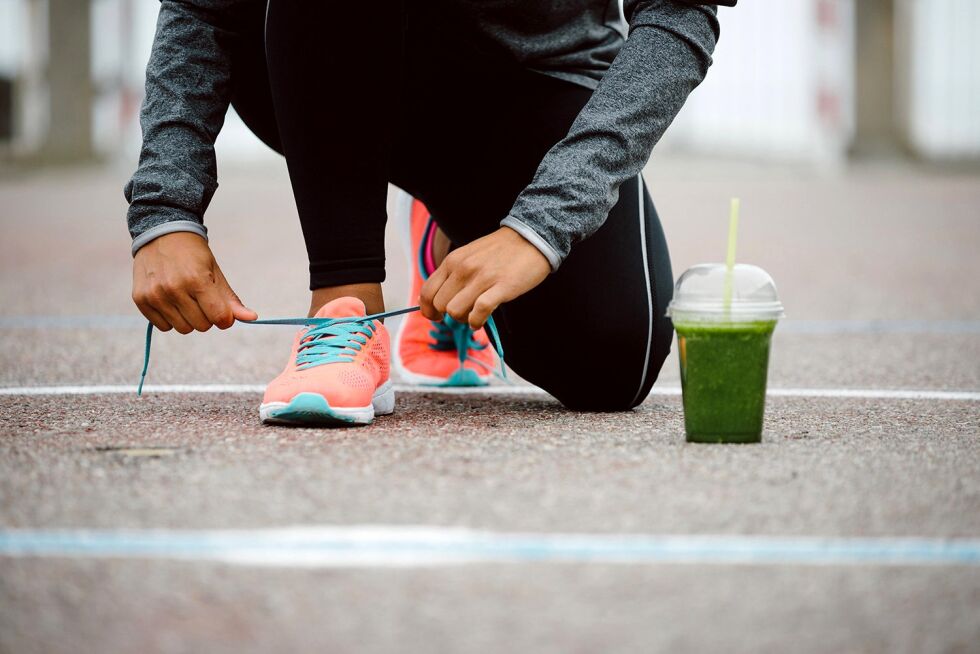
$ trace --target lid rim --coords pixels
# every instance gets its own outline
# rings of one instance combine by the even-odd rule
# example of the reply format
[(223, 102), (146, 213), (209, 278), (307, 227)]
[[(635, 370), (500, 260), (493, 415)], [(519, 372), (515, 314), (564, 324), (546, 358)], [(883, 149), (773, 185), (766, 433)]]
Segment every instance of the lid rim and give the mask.
[(760, 309), (767, 310), (783, 310), (784, 306), (780, 301), (765, 302), (738, 302), (734, 301), (727, 305), (723, 302), (719, 301), (706, 301), (696, 302), (688, 300), (689, 301), (679, 302), (671, 301), (668, 306), (674, 310), (689, 311), (718, 310), (735, 312)]
[(720, 321), (739, 322), (749, 322), (763, 320), (778, 320), (785, 317), (785, 313), (763, 312), (759, 312), (736, 314), (710, 313), (699, 312), (699, 313), (688, 312), (684, 313), (671, 313), (665, 314), (672, 319), (680, 321), (688, 320), (696, 322), (702, 320), (716, 322)]
[[(760, 267), (750, 264), (736, 263), (732, 272), (723, 263), (696, 264), (683, 273), (675, 284), (673, 297), (667, 308), (667, 316), (682, 316), (686, 319), (727, 320), (741, 321), (778, 319), (784, 316), (784, 306), (779, 297), (771, 276)], [(724, 295), (729, 296), (726, 303)]]
[(677, 305), (671, 303), (668, 307), (666, 315), (670, 317), (681, 314), (693, 317), (702, 316), (715, 318), (720, 317), (740, 318), (750, 316), (754, 317), (761, 316), (775, 318), (781, 318), (785, 316), (785, 309), (781, 303), (758, 303), (737, 305), (734, 303), (728, 308), (721, 304), (711, 304), (707, 303), (698, 305), (685, 304)]

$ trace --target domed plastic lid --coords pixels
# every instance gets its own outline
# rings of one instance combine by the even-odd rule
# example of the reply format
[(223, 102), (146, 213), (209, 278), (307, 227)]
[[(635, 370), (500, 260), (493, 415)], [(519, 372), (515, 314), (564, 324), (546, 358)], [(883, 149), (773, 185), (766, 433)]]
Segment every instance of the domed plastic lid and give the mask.
[(684, 272), (676, 283), (673, 297), (666, 314), (677, 320), (737, 321), (774, 320), (784, 316), (783, 306), (779, 299), (775, 283), (769, 274), (757, 266), (737, 263), (732, 270), (730, 307), (725, 305), (726, 264), (714, 263), (696, 265)]

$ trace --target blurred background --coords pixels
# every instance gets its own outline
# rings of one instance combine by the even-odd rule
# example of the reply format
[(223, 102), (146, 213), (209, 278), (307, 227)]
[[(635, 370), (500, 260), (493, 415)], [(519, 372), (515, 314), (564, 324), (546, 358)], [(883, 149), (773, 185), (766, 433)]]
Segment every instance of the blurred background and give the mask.
[[(742, 196), (743, 217), (739, 259), (766, 267), (778, 281), (792, 320), (980, 319), (980, 294), (959, 294), (960, 282), (980, 274), (976, 250), (980, 235), (980, 4), (975, 0), (742, 0), (736, 8), (719, 8), (722, 34), (708, 78), (692, 95), (644, 171), (669, 239), (675, 275), (694, 264), (724, 257), (728, 198)], [(159, 4), (158, 0), (0, 0), (0, 274), (1, 316), (23, 316), (82, 315), (125, 316), (136, 326), (140, 320), (129, 298), (130, 259), (122, 187), (135, 168), (140, 144), (138, 116)], [(213, 251), (239, 294), (265, 316), (305, 311), (308, 302), (306, 258), (284, 160), (261, 143), (231, 111), (216, 144), (220, 186), (206, 216)], [(389, 229), (387, 297), (392, 308), (409, 303), (399, 229)], [(49, 255), (53, 248), (62, 254), (55, 263)]]
[[(856, 157), (910, 157), (930, 161), (980, 161), (980, 42), (980, 2), (968, 0), (743, 0), (735, 11), (722, 9), (723, 34), (709, 78), (695, 93), (659, 150), (838, 166)], [(0, 0), (0, 150), (5, 158), (44, 164), (93, 160), (133, 160), (139, 144), (138, 117), (144, 67), (151, 46), (158, 3), (153, 0)], [(267, 157), (267, 151), (233, 115), (221, 136), (219, 153), (234, 154), (237, 161)]]

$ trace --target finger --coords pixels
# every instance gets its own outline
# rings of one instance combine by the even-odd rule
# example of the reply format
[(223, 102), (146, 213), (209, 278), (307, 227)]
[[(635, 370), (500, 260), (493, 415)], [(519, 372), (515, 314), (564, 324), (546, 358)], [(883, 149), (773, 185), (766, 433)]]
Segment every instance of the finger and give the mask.
[(472, 280), (458, 291), (455, 295), (448, 303), (446, 307), (446, 312), (457, 321), (461, 323), (467, 322), (476, 300), (483, 292), (487, 290), (486, 284), (479, 284), (476, 280)]
[(178, 297), (176, 301), (176, 307), (186, 322), (196, 330), (202, 332), (207, 331), (213, 324), (207, 317), (195, 298), (185, 294)]
[(234, 317), (230, 301), (215, 285), (211, 284), (203, 290), (194, 295), (194, 299), (208, 322), (222, 329), (226, 329), (234, 323)]
[(159, 312), (173, 327), (177, 331), (182, 334), (188, 334), (194, 330), (192, 326), (187, 322), (181, 314), (178, 308), (173, 304), (169, 303), (155, 306)]
[(458, 275), (452, 274), (442, 285), (433, 299), (432, 304), (440, 319), (446, 314), (448, 305), (464, 287), (464, 283)]
[(509, 299), (503, 291), (498, 286), (494, 286), (482, 293), (475, 301), (472, 310), (469, 315), (468, 322), (471, 328), (475, 330), (483, 326), (495, 309), (503, 302)]
[(258, 319), (258, 313), (244, 305), (239, 297), (230, 286), (219, 267), (215, 266), (215, 270), (218, 287), (226, 298), (234, 319), (249, 321)]
[(434, 272), (423, 284), (420, 292), (419, 301), (421, 312), (428, 320), (438, 321), (442, 319), (443, 313), (436, 310), (433, 304), (433, 300), (448, 276), (447, 270), (445, 266), (440, 266)]
[(170, 322), (165, 319), (158, 311), (149, 305), (144, 303), (138, 303), (137, 306), (140, 311), (159, 331), (164, 332), (170, 331), (173, 328)]

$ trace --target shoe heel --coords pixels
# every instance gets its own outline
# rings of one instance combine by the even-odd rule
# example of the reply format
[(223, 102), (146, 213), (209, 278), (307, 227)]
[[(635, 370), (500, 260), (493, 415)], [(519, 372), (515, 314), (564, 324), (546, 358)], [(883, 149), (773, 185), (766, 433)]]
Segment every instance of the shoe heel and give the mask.
[(375, 415), (388, 415), (394, 413), (395, 397), (395, 392), (391, 381), (389, 380), (377, 391), (372, 401)]

